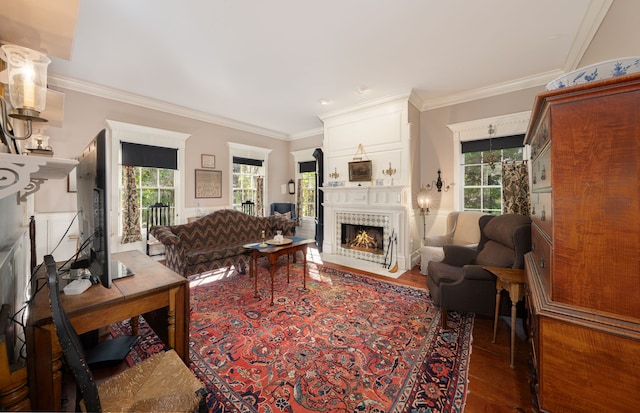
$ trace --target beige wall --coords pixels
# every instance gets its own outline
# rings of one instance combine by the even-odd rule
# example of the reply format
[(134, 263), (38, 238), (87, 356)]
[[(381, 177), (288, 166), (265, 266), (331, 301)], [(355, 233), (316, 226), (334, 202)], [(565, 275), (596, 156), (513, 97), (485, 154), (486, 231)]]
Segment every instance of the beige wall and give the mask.
[[(288, 181), (292, 175), (293, 169), (289, 157), (289, 142), (231, 128), (208, 123), (73, 91), (63, 90), (65, 94), (65, 106), (63, 128), (50, 127), (47, 132), (56, 157), (75, 158), (99, 130), (106, 127), (106, 119), (190, 134), (190, 138), (186, 142), (186, 170), (185, 207), (189, 208), (199, 206), (204, 209), (226, 206), (231, 203), (229, 196), (229, 176), (230, 170), (228, 141), (271, 149), (269, 157), (269, 183), (267, 197), (268, 202), (278, 201), (281, 197), (280, 184)], [(194, 170), (200, 167), (200, 157), (202, 153), (216, 155), (216, 169), (223, 170), (223, 198), (196, 199), (194, 188)], [(66, 193), (66, 181), (62, 180), (45, 182), (35, 197), (35, 208), (37, 212), (56, 212), (76, 210), (75, 194)]]

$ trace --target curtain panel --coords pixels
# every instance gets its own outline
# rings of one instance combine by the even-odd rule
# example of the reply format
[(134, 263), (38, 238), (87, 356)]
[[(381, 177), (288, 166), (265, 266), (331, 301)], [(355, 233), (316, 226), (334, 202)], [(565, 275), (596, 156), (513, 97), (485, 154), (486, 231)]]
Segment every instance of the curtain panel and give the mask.
[(121, 242), (123, 244), (130, 243), (142, 240), (139, 218), (138, 199), (138, 193), (136, 185), (135, 172), (135, 166), (123, 166), (124, 184), (123, 227), (123, 234)]
[(503, 214), (513, 214), (530, 215), (530, 206), (529, 183), (527, 160), (519, 162), (502, 162), (502, 169), (503, 205)]

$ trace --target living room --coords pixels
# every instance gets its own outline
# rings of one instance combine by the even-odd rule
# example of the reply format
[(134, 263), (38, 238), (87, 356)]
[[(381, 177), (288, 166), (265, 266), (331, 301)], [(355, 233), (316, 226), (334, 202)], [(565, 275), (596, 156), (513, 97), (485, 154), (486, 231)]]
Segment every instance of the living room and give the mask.
[[(186, 222), (187, 218), (230, 206), (232, 202), (230, 190), (232, 156), (247, 148), (269, 149), (269, 157), (265, 199), (269, 202), (294, 202), (294, 197), (281, 189), (289, 180), (297, 177), (297, 162), (311, 159), (297, 158), (292, 153), (309, 154), (316, 148), (325, 148), (326, 139), (324, 127), (281, 133), (245, 122), (237, 122), (223, 117), (209, 116), (156, 100), (144, 99), (132, 93), (57, 74), (52, 68), (49, 75), (49, 88), (64, 95), (64, 114), (61, 123), (51, 122), (46, 132), (56, 157), (72, 160), (99, 130), (110, 127), (114, 130), (127, 125), (134, 131), (144, 134), (151, 130), (174, 132), (182, 136), (184, 171), (181, 182), (182, 192), (176, 203), (179, 222)], [(488, 123), (530, 111), (536, 95), (544, 90), (547, 78), (533, 77), (516, 85), (500, 84), (427, 104), (412, 99), (410, 90), (400, 90), (384, 97), (404, 96), (419, 118), (418, 153), (414, 154), (416, 171), (407, 182), (412, 188), (410, 227), (416, 242), (404, 251), (409, 268), (416, 260), (419, 240), (427, 233), (438, 233), (443, 229), (447, 214), (461, 207), (459, 166), (456, 162), (455, 138), (451, 125), (474, 126), (485, 139)], [(50, 252), (74, 216), (76, 208), (76, 195), (68, 190), (66, 179), (44, 181), (37, 193), (18, 205), (13, 195), (0, 200), (4, 213), (0, 220), (0, 244), (5, 244), (16, 231), (25, 226), (30, 215), (35, 215), (39, 226), (39, 252)], [(635, 21), (640, 12), (640, 4), (632, 0), (599, 1), (601, 15), (589, 16), (598, 25), (584, 28), (581, 39), (588, 39), (588, 43), (574, 49), (572, 69), (615, 58), (638, 55), (638, 26)], [(200, 169), (202, 154), (215, 154), (215, 168), (224, 172), (221, 198), (197, 198), (195, 191), (195, 169)], [(423, 232), (422, 221), (415, 198), (416, 190), (434, 182), (438, 169), (447, 181), (453, 184), (453, 190), (441, 193), (435, 198)], [(380, 158), (374, 166), (380, 180), (387, 178), (380, 172), (388, 167), (401, 168), (401, 164)], [(360, 143), (367, 150), (367, 140), (353, 139), (351, 153), (356, 154)], [(366, 93), (360, 103), (336, 109), (357, 109), (370, 100)], [(317, 107), (316, 117), (334, 111)], [(483, 54), (491, 61), (492, 47), (488, 45)], [(496, 25), (495, 21), (482, 20), (481, 25)], [(116, 250), (129, 248), (115, 242)], [(74, 240), (65, 240), (73, 250)], [(1, 32), (3, 42), (8, 37)], [(333, 167), (324, 173), (334, 172)], [(471, 68), (473, 63), (464, 62)]]

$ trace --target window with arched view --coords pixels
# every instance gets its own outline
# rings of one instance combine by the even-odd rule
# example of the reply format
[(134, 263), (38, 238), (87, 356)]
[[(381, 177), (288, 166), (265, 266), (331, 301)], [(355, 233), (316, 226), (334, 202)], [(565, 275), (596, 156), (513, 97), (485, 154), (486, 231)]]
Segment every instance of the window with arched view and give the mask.
[(502, 161), (522, 161), (524, 156), (524, 135), (517, 135), (501, 138), (486, 139), (477, 141), (462, 142), (462, 158), (463, 194), (463, 210), (474, 210), (496, 215), (500, 215), (502, 211)]

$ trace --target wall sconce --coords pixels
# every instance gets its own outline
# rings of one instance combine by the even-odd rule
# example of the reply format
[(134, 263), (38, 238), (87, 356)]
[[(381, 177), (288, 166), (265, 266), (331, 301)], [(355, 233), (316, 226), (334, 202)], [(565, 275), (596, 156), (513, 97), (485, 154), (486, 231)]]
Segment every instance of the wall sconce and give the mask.
[[(3, 135), (3, 142), (8, 143), (9, 140), (26, 140), (32, 135), (32, 122), (47, 122), (47, 120), (40, 117), (40, 113), (44, 110), (46, 102), (47, 67), (51, 60), (45, 55), (30, 49), (13, 45), (2, 45), (0, 58), (7, 62), (7, 68), (2, 74), (6, 72), (9, 91), (9, 98), (11, 106), (17, 113), (9, 113), (9, 108), (4, 96), (0, 96), (2, 115), (0, 122), (0, 128)], [(9, 117), (25, 121), (27, 128), (25, 135), (19, 137), (15, 135), (14, 127), (9, 121)]]
[(443, 190), (443, 187), (445, 184), (441, 177), (441, 171), (440, 168), (437, 172), (438, 175), (437, 180), (430, 185), (429, 183), (427, 186), (427, 190), (432, 191), (434, 187), (434, 185), (438, 192), (442, 192), (442, 191), (446, 192), (450, 189), (450, 185), (447, 184)]
[(334, 168), (334, 172), (330, 173), (329, 176), (331, 178), (335, 180), (341, 175), (338, 173), (337, 172), (337, 168)]
[(288, 183), (288, 193), (291, 194), (295, 194), (295, 183), (293, 179), (289, 179), (291, 180)]
[(421, 188), (417, 196), (417, 201), (418, 205), (421, 209), (423, 217), (423, 239), (426, 240), (426, 215), (428, 215), (430, 211), (429, 210), (430, 201), (429, 196), (429, 191), (425, 188)]
[(383, 175), (386, 175), (390, 177), (391, 179), (391, 184), (393, 183), (392, 178), (392, 176), (396, 173), (396, 169), (392, 168), (391, 163), (390, 161), (389, 163), (389, 168), (382, 171)]

